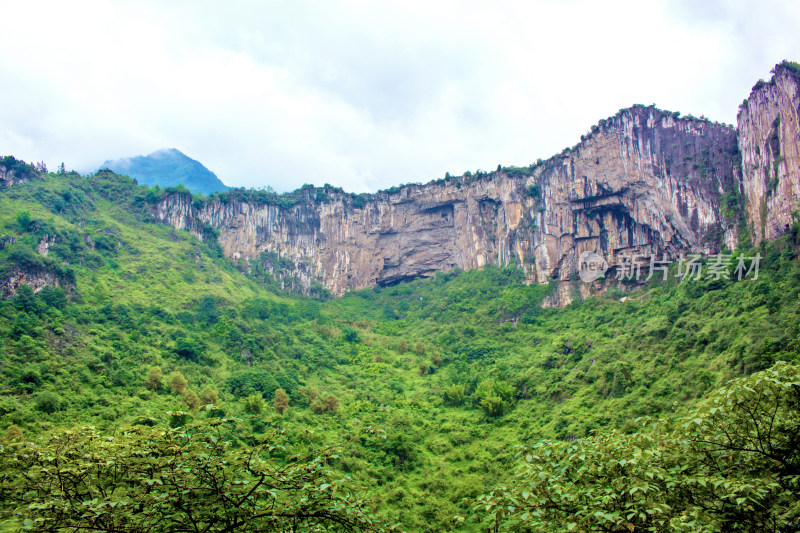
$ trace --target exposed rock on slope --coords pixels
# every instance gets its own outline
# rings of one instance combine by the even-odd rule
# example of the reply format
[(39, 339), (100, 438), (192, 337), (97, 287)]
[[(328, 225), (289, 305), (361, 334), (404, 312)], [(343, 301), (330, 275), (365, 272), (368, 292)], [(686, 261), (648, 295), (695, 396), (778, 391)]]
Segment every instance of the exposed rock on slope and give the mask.
[(33, 165), (26, 164), (25, 162), (17, 160), (12, 156), (0, 157), (0, 189), (11, 186), (15, 184), (23, 183), (35, 178), (39, 175), (37, 171)]
[(362, 206), (341, 192), (317, 194), (324, 189), (305, 189), (302, 200), (290, 207), (237, 200), (235, 196), (211, 199), (197, 209), (189, 195), (173, 194), (158, 205), (157, 216), (166, 223), (198, 233), (201, 223), (219, 230), (219, 241), (227, 256), (246, 261), (258, 260), (263, 251), (275, 253), (292, 265), (283, 272), (308, 288), (315, 279), (337, 296), (349, 289), (392, 283), (453, 268), (470, 269), (489, 264), (521, 264), (532, 281), (567, 280), (575, 275), (578, 255), (584, 250), (598, 251), (614, 266), (623, 254), (673, 256), (684, 250), (716, 252), (724, 240), (731, 245), (735, 239), (734, 227), (720, 216), (720, 199), (724, 192), (738, 187), (733, 164), (737, 150), (734, 129), (699, 119), (683, 119), (651, 107), (636, 106), (600, 123), (579, 145), (531, 168), (500, 171), (479, 177), (462, 177), (400, 188), (397, 192), (368, 195)]
[(747, 201), (749, 218), (757, 242), (764, 238), (773, 239), (787, 230), (792, 221), (792, 211), (797, 209), (797, 204), (800, 197), (800, 127), (798, 117), (800, 110), (800, 65), (784, 62), (773, 70), (774, 75), (769, 82), (760, 81), (754, 87), (748, 99), (740, 106), (738, 118), (744, 189)]

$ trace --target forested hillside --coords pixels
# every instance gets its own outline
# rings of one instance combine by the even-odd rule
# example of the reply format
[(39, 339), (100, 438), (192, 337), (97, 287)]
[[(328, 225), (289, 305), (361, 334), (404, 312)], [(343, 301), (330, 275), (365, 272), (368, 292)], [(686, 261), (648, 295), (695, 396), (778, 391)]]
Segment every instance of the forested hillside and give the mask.
[[(487, 526), (518, 531), (664, 531), (664, 523), (612, 509), (545, 513), (543, 499), (523, 516), (519, 501), (544, 495), (517, 465), (520, 445), (559, 456), (555, 469), (594, 457), (600, 465), (620, 449), (653, 452), (636, 439), (674, 443), (663, 471), (698, 479), (697, 458), (707, 451), (682, 446), (697, 436), (680, 433), (683, 417), (707, 423), (703, 432), (729, 424), (750, 431), (733, 408), (729, 420), (702, 401), (731, 380), (766, 370), (781, 361), (797, 364), (800, 351), (800, 223), (781, 239), (732, 253), (762, 256), (758, 279), (655, 281), (632, 292), (613, 291), (561, 309), (542, 309), (539, 304), (554, 286), (526, 284), (522, 272), (513, 267), (444, 273), (391, 287), (367, 289), (323, 302), (282, 293), (266, 272), (253, 277), (221, 253), (212, 228), (204, 228), (204, 241), (154, 221), (152, 209), (166, 191), (138, 186), (132, 179), (104, 171), (86, 178), (75, 173), (41, 174), (30, 168), (30, 180), (0, 190), (0, 406), (0, 425), (5, 433), (2, 455), (2, 522), (6, 529), (51, 530), (69, 525), (74, 514), (45, 484), (53, 457), (85, 474), (109, 457), (128, 468), (144, 445), (154, 457), (203, 458), (206, 471), (190, 460), (182, 478), (155, 504), (145, 485), (163, 484), (170, 461), (153, 461), (149, 472), (129, 468), (120, 478), (89, 477), (79, 486), (128, 486), (118, 500), (102, 491), (74, 491), (76, 505), (88, 508), (83, 527), (126, 527), (135, 532), (179, 522), (180, 485), (227, 468), (245, 484), (278, 478), (287, 483), (255, 496), (280, 502), (296, 522), (260, 517), (248, 529), (283, 531), (290, 527), (372, 530), (390, 526), (409, 531), (478, 531)], [(776, 516), (774, 531), (790, 531), (797, 503), (796, 439), (785, 454), (752, 465), (747, 479), (776, 479), (775, 484), (717, 497)], [(798, 385), (795, 366), (784, 365), (773, 371), (787, 400), (774, 401), (784, 435), (797, 436)], [(706, 509), (681, 519), (687, 530), (753, 530), (736, 516)], [(246, 529), (242, 517), (257, 515), (270, 505), (259, 500), (208, 530)], [(211, 511), (224, 509), (230, 492), (198, 493)], [(251, 469), (247, 449), (267, 449), (270, 458)], [(634, 512), (647, 514), (661, 504), (683, 509), (652, 492), (654, 500)], [(729, 469), (738, 476), (748, 458), (737, 457)], [(641, 416), (665, 421), (643, 430)], [(711, 482), (729, 483), (724, 467)], [(519, 457), (536, 466), (539, 455), (526, 453)], [(114, 435), (117, 449), (101, 440)], [(215, 523), (205, 515), (193, 525)], [(575, 475), (575, 486), (592, 487)]]
[(199, 162), (187, 156), (175, 148), (158, 150), (146, 156), (129, 157), (115, 160), (107, 160), (101, 165), (101, 169), (106, 169), (135, 178), (141, 185), (167, 187), (183, 186), (196, 193), (206, 195), (228, 190), (227, 186), (212, 172)]

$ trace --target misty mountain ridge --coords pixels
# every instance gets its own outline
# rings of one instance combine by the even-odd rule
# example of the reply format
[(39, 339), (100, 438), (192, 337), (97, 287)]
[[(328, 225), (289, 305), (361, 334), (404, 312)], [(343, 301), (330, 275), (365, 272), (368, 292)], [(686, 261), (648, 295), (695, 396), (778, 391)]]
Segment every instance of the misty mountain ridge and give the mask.
[(117, 173), (127, 175), (136, 179), (140, 184), (150, 186), (173, 187), (182, 185), (193, 192), (207, 195), (216, 192), (222, 192), (230, 189), (215, 174), (198, 161), (191, 158), (174, 148), (169, 148), (156, 151), (146, 156), (138, 156), (105, 161), (100, 168), (107, 168)]

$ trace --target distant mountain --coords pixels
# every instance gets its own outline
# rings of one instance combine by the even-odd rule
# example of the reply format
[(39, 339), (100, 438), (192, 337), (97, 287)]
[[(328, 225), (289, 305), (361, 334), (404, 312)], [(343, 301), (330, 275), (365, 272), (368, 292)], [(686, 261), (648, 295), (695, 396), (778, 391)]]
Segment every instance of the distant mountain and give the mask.
[(107, 168), (119, 174), (124, 174), (137, 179), (140, 184), (149, 186), (158, 185), (162, 187), (173, 187), (181, 184), (193, 192), (207, 195), (219, 191), (225, 191), (229, 189), (216, 175), (199, 162), (187, 156), (178, 150), (173, 148), (156, 151), (146, 156), (139, 156), (105, 161), (100, 168)]

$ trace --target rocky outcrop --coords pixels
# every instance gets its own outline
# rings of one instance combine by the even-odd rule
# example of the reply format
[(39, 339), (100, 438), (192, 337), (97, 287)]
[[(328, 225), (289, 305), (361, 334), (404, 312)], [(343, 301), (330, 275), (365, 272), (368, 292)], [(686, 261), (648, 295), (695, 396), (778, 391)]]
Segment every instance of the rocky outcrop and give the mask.
[(0, 189), (12, 186), (16, 184), (24, 183), (39, 176), (39, 172), (34, 165), (30, 165), (20, 160), (15, 159), (13, 156), (0, 157)]
[[(682, 117), (650, 107), (636, 106), (601, 122), (577, 145), (548, 160), (532, 166), (451, 178), (423, 185), (409, 185), (387, 192), (356, 197), (335, 190), (308, 188), (298, 191), (293, 205), (243, 199), (232, 193), (197, 203), (186, 192), (169, 195), (155, 209), (156, 218), (202, 237), (202, 226), (214, 227), (225, 254), (240, 262), (258, 261), (266, 254), (283, 260), (283, 276), (292, 277), (292, 285), (308, 288), (317, 281), (336, 296), (361, 287), (391, 284), (443, 270), (479, 268), (487, 264), (519, 264), (532, 282), (572, 279), (576, 275), (578, 254), (587, 249), (606, 256), (613, 270), (624, 255), (674, 257), (684, 251), (715, 253), (724, 242), (731, 246), (735, 243), (735, 223), (721, 216), (720, 201), (725, 192), (739, 189), (734, 163), (737, 154), (736, 133), (732, 128), (704, 120)], [(571, 298), (566, 294), (555, 303), (563, 304)]]
[[(49, 246), (55, 242), (55, 238), (51, 236), (46, 236), (39, 240), (37, 247), (39, 257), (31, 251), (26, 253), (23, 249), (12, 250), (4, 267), (0, 272), (0, 297), (8, 298), (16, 294), (19, 287), (23, 285), (29, 286), (36, 293), (47, 287), (61, 287), (68, 295), (74, 290), (74, 274), (71, 269), (64, 268), (59, 262), (43, 258), (47, 256)], [(17, 238), (9, 236), (0, 236), (0, 250), (4, 250), (8, 247), (13, 247)]]
[(16, 294), (18, 288), (23, 285), (31, 287), (36, 294), (46, 287), (60, 287), (69, 293), (73, 287), (73, 285), (65, 281), (62, 276), (45, 268), (22, 268), (17, 266), (13, 266), (0, 274), (0, 295), (3, 298), (8, 298)]
[(739, 108), (738, 121), (744, 191), (748, 208), (748, 219), (757, 243), (763, 239), (773, 239), (788, 230), (792, 222), (792, 211), (797, 210), (800, 197), (800, 126), (798, 118), (800, 111), (800, 64), (785, 62), (776, 66), (769, 82), (759, 81), (754, 87), (749, 97)]
[(651, 108), (635, 107), (605, 121), (576, 147), (548, 161), (536, 174), (536, 182), (543, 194), (541, 217), (532, 243), (537, 281), (544, 282), (549, 277), (565, 281), (575, 276), (580, 252), (593, 251), (607, 259), (613, 272), (625, 256), (639, 256), (645, 263), (651, 258), (674, 258), (683, 252), (715, 253), (723, 243), (732, 246), (736, 240), (734, 220), (724, 220), (719, 204), (726, 191), (737, 190), (739, 183), (733, 163), (737, 149), (735, 132), (732, 128), (693, 118), (683, 119)]

